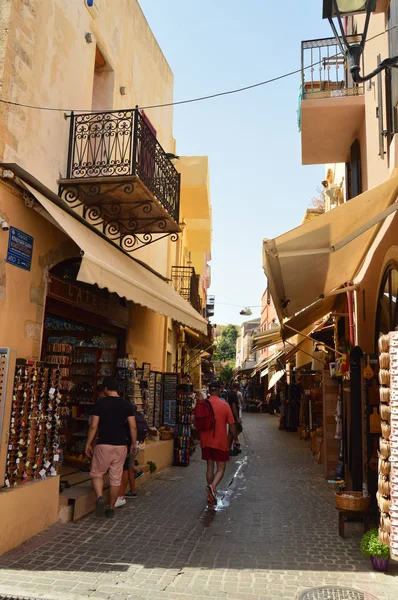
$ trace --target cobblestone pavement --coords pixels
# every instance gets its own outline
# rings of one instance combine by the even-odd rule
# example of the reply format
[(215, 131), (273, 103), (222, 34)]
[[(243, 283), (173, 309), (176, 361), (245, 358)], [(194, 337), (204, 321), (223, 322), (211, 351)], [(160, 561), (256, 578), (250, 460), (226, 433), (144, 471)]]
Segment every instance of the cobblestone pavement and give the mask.
[(205, 600), (295, 600), (304, 589), (324, 585), (335, 585), (351, 587), (373, 594), (378, 600), (398, 600), (398, 563), (394, 563), (388, 575), (374, 573), (359, 552), (360, 528), (350, 524), (347, 539), (339, 539), (332, 488), (323, 480), (321, 467), (315, 464), (307, 443), (299, 440), (296, 434), (277, 431), (277, 418), (266, 415), (245, 415), (244, 452), (229, 464), (218, 509), (207, 509), (204, 490), (204, 467), (197, 453), (188, 469), (174, 468), (162, 473), (142, 489), (139, 499), (118, 510), (115, 520), (99, 520), (90, 515), (76, 524), (57, 525), (0, 558), (0, 593), (60, 600), (81, 600), (89, 597), (116, 600)]

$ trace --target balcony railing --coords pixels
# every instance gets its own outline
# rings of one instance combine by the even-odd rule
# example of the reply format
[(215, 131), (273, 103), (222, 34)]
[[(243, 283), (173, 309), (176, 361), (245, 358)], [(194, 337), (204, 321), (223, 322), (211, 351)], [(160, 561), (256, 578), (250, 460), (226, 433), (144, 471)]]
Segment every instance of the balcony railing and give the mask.
[[(308, 99), (339, 97), (351, 96), (364, 94), (364, 84), (354, 84), (349, 70), (346, 56), (342, 54), (339, 46), (335, 38), (322, 39), (305, 41), (301, 42), (302, 82), (302, 92), (303, 98)], [(358, 41), (358, 36), (348, 36), (348, 42)]]
[(202, 302), (199, 293), (199, 276), (195, 274), (195, 269), (192, 267), (172, 266), (172, 282), (175, 290), (184, 298), (202, 315)]
[(82, 181), (99, 178), (137, 177), (154, 197), (177, 223), (179, 219), (180, 187), (180, 178), (179, 174), (161, 146), (151, 128), (138, 109), (71, 115), (70, 134), (67, 173), (67, 179), (74, 179)]

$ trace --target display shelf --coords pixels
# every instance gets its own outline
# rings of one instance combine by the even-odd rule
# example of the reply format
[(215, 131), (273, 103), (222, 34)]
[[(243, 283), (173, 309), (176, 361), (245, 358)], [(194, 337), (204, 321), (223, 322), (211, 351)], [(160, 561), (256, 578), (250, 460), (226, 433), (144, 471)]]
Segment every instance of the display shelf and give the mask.
[(176, 413), (176, 419), (174, 443), (174, 464), (177, 466), (188, 466), (190, 462), (191, 450), (193, 449), (192, 430), (192, 399), (193, 389), (191, 385), (187, 384), (182, 384), (178, 386), (177, 394)]
[(49, 363), (21, 364), (16, 365), (14, 381), (13, 400), (8, 436), (8, 447), (4, 480), (6, 488), (35, 479), (44, 479), (50, 476), (56, 476), (58, 467), (62, 460), (62, 450), (60, 446), (59, 426), (61, 421), (60, 414), (60, 395), (58, 390), (59, 372), (58, 368)]
[(174, 373), (165, 373), (163, 376), (163, 395), (162, 399), (163, 409), (163, 413), (162, 418), (163, 424), (174, 429), (176, 425), (176, 416), (177, 394), (178, 376)]
[[(63, 417), (62, 428), (65, 433), (66, 457), (71, 452), (71, 448), (76, 446), (75, 438), (86, 437), (89, 418), (97, 396), (97, 387), (105, 376), (114, 376), (117, 356), (117, 338), (111, 334), (99, 332), (93, 328), (79, 325), (56, 317), (47, 316), (45, 321), (44, 342), (44, 352), (43, 357), (59, 364), (63, 368), (61, 387), (65, 388), (69, 380), (69, 389), (61, 389), (61, 404), (72, 414), (68, 420), (68, 414)], [(75, 465), (76, 457), (72, 457)]]

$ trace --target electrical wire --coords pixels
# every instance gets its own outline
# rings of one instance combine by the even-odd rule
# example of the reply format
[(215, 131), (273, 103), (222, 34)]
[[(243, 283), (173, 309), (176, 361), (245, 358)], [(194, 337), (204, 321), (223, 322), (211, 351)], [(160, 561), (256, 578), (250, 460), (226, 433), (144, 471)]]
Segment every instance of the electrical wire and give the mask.
[[(222, 92), (201, 96), (185, 100), (153, 105), (143, 106), (139, 106), (138, 109), (145, 110), (169, 107), (198, 102), (239, 93), (269, 84), (289, 77), (296, 74), (301, 73), (322, 63), (323, 59), (305, 67), (300, 68), (266, 80), (249, 85)], [(61, 108), (40, 106), (16, 102), (0, 98), (0, 104), (36, 110), (67, 113), (72, 112), (96, 113), (101, 111), (86, 109), (79, 109)], [(369, 42), (381, 36), (398, 27), (398, 25), (395, 25), (373, 36), (365, 42)]]
[[(256, 88), (291, 76), (313, 67), (321, 63), (323, 61), (319, 61), (304, 68), (301, 68), (267, 80), (246, 86), (226, 91), (179, 101), (172, 102), (154, 105), (142, 106), (137, 106), (141, 110), (145, 110), (168, 107), (191, 103), (198, 102), (232, 94), (240, 93), (244, 91)], [(75, 109), (65, 108), (47, 107), (20, 103), (2, 99), (0, 99), (0, 104), (4, 104), (8, 105), (37, 110), (68, 113), (66, 112), (72, 112), (97, 113), (101, 111), (86, 109)]]
[(244, 306), (248, 308), (261, 308), (261, 305), (256, 305), (238, 304), (234, 304), (219, 302), (217, 300), (217, 305), (223, 305), (227, 306), (238, 307), (238, 308)]

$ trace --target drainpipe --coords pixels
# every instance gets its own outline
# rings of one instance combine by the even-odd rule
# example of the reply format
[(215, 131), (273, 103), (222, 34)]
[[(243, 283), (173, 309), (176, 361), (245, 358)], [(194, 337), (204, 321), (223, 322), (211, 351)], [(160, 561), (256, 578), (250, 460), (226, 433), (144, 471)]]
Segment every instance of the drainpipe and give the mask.
[[(353, 310), (353, 291), (351, 290), (346, 292), (347, 294), (348, 313), (349, 325), (349, 335), (350, 347), (354, 349), (355, 343), (355, 328)], [(350, 284), (346, 284), (347, 286)]]

